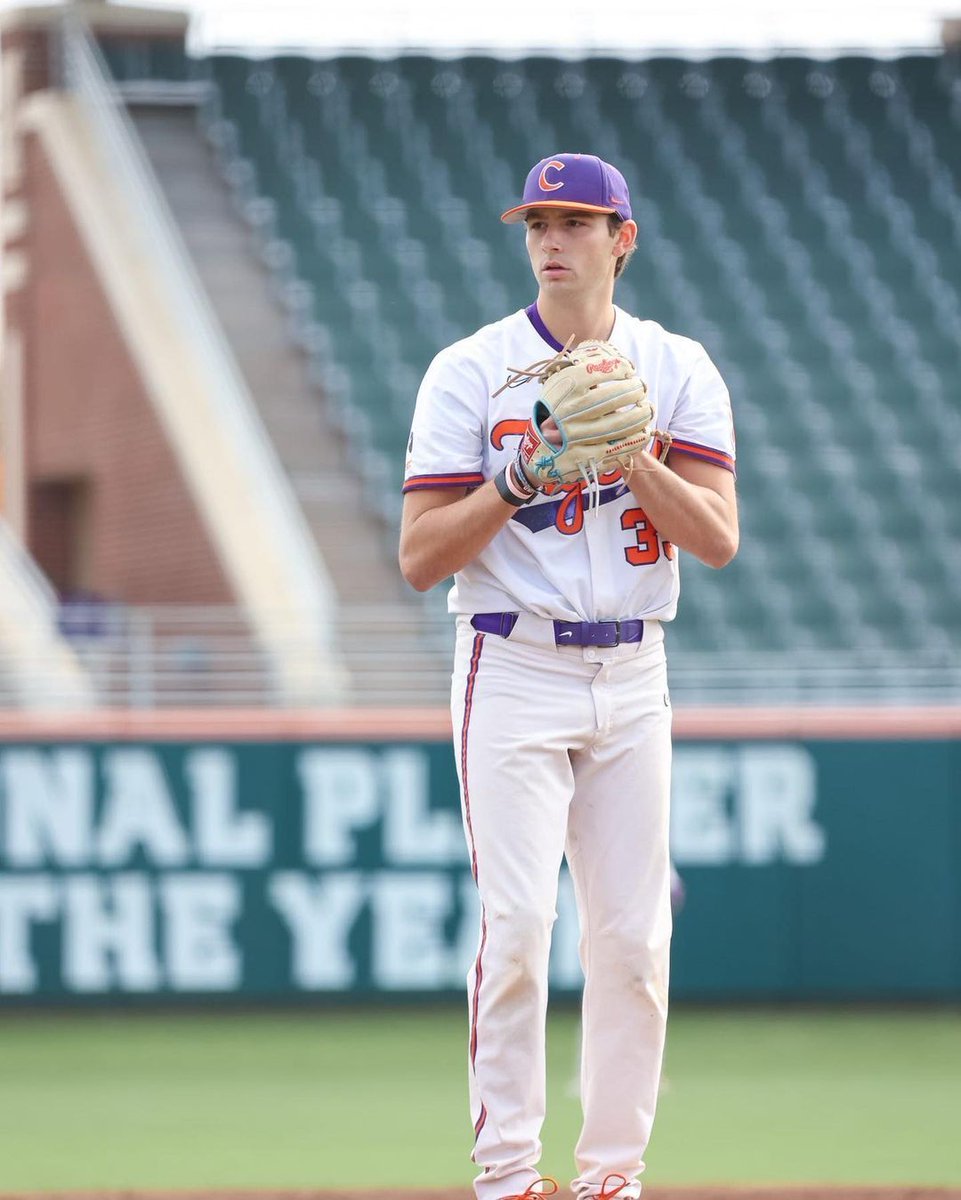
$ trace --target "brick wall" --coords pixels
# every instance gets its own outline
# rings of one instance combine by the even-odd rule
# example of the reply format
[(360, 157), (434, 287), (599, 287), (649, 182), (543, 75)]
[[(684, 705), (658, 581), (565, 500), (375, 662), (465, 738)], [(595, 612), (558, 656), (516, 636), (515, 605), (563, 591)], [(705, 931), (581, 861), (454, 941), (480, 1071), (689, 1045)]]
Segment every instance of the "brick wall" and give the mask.
[(25, 284), (8, 302), (7, 320), (20, 326), (24, 339), (25, 469), (30, 547), (42, 566), (53, 530), (45, 530), (41, 513), (29, 511), (31, 494), (40, 504), (44, 491), (36, 486), (62, 480), (83, 491), (79, 554), (74, 556), (75, 585), (127, 603), (228, 603), (231, 591), (84, 249), (54, 175), (35, 136), (25, 142), (23, 194), (29, 211), (23, 241), (29, 266)]

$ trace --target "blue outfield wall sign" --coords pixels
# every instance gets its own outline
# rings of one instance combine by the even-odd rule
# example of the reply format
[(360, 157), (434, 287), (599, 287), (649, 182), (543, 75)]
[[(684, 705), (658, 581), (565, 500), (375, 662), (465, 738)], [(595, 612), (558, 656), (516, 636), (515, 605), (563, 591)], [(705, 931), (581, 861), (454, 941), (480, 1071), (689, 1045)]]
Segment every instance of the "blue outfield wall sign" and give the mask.
[[(414, 995), (461, 992), (477, 938), (477, 908), (462, 832), (452, 751), (446, 742), (157, 742), (0, 743), (0, 1003), (71, 1002), (82, 999), (234, 997), (254, 1000), (333, 995)], [(676, 998), (961, 998), (961, 745), (953, 741), (762, 741), (680, 742), (676, 750), (671, 847), (688, 892), (674, 932), (673, 993)], [(562, 875), (552, 961), (554, 994), (578, 992), (577, 924), (570, 884)]]

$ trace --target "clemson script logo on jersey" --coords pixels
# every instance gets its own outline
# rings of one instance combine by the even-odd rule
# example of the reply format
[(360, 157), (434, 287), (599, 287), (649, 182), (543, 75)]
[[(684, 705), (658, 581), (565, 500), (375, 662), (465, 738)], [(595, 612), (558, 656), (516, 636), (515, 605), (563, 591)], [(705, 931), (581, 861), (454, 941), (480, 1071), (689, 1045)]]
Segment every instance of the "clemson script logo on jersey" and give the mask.
[(586, 366), (586, 371), (588, 374), (597, 373), (609, 374), (614, 370), (617, 365), (617, 360), (613, 359), (606, 359), (596, 363), (589, 362)]

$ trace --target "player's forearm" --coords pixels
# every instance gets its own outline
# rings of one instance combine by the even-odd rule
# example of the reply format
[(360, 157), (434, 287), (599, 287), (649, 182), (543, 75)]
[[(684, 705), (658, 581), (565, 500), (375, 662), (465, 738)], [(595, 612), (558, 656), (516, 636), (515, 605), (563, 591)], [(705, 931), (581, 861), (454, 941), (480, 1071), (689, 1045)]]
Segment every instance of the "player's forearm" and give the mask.
[(692, 554), (707, 565), (717, 568), (725, 566), (737, 554), (739, 535), (736, 507), (710, 488), (691, 483), (647, 454), (639, 457), (628, 481), (632, 493), (661, 538)]
[(402, 524), (399, 559), (401, 571), (406, 581), (418, 591), (427, 591), (460, 570), (480, 554), (517, 509), (502, 499), (491, 480), (475, 491), (444, 506), (429, 508)]

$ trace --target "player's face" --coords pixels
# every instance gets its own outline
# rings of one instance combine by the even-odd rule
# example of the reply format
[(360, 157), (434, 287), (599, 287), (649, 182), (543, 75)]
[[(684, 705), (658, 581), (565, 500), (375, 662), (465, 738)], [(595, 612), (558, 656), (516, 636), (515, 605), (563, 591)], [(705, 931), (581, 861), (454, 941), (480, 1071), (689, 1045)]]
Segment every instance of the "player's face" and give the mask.
[(623, 230), (611, 234), (607, 216), (573, 209), (543, 209), (531, 209), (526, 218), (528, 251), (533, 271), (541, 289), (546, 292), (588, 290), (612, 282), (620, 245), (623, 239)]

